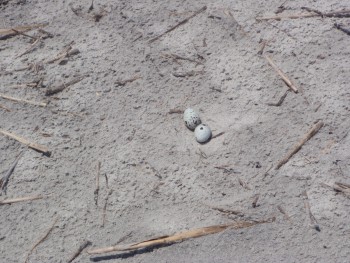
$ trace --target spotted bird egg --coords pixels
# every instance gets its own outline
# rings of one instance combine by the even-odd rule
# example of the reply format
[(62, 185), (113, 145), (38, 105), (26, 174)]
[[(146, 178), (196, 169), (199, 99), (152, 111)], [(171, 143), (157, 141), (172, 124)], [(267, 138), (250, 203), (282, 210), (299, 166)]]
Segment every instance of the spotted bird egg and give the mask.
[(210, 127), (205, 124), (199, 124), (195, 129), (195, 137), (197, 141), (197, 142), (201, 143), (205, 143), (209, 141), (211, 139), (212, 133)]
[(194, 130), (200, 123), (201, 125), (201, 120), (198, 113), (194, 110), (190, 108), (189, 108), (185, 110), (184, 115), (184, 120), (186, 127), (190, 129), (190, 130)]

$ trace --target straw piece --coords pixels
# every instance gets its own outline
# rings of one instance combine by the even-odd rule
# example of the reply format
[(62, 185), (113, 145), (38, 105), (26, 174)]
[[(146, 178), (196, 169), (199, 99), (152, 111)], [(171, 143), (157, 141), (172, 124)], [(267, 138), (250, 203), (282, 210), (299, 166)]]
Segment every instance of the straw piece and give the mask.
[(265, 57), (268, 62), (272, 67), (278, 74), (290, 89), (294, 91), (296, 93), (298, 93), (298, 89), (296, 87), (283, 71), (280, 69), (278, 67), (274, 62), (269, 56), (265, 55)]
[(275, 169), (277, 170), (278, 169), (286, 163), (287, 163), (292, 156), (299, 151), (306, 142), (311, 138), (323, 127), (324, 123), (321, 121), (320, 121), (314, 125), (308, 132), (293, 148), (283, 159), (279, 161)]
[(24, 144), (30, 148), (31, 148), (42, 153), (47, 156), (49, 156), (51, 155), (51, 151), (45, 146), (30, 141), (17, 135), (4, 130), (0, 129), (0, 133), (2, 133), (2, 134), (18, 141), (23, 144)]
[(0, 93), (0, 98), (6, 99), (9, 100), (16, 102), (20, 102), (29, 104), (38, 106), (42, 107), (46, 107), (47, 105), (47, 103), (43, 102), (37, 102), (23, 99), (19, 98), (17, 98), (3, 94)]
[(20, 198), (7, 199), (0, 201), (0, 205), (10, 204), (15, 203), (27, 201), (31, 201), (41, 199), (43, 199), (43, 196), (37, 195), (39, 196), (20, 197)]
[(222, 225), (217, 225), (200, 228), (190, 230), (178, 233), (174, 235), (168, 236), (159, 237), (154, 239), (146, 240), (139, 243), (135, 243), (126, 245), (120, 245), (103, 248), (90, 250), (86, 253), (93, 254), (102, 254), (117, 251), (127, 251), (140, 249), (157, 246), (158, 245), (163, 245), (170, 244), (183, 241), (192, 238), (196, 238), (217, 233), (221, 232), (229, 228), (237, 229), (250, 227), (259, 224), (272, 222), (276, 219), (272, 218), (272, 219), (261, 221), (247, 222), (249, 221), (238, 221), (233, 223)]

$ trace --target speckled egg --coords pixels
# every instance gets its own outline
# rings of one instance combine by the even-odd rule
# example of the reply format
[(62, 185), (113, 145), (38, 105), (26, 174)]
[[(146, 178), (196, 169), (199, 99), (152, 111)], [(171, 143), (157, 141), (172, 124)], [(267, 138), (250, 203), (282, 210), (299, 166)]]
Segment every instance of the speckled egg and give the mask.
[(194, 130), (200, 123), (201, 125), (201, 120), (198, 113), (194, 110), (190, 108), (189, 108), (185, 110), (184, 115), (184, 120), (186, 127), (190, 129), (190, 130)]
[(197, 141), (197, 142), (201, 143), (205, 143), (209, 141), (211, 139), (212, 133), (210, 127), (205, 124), (199, 124), (195, 129), (195, 137)]

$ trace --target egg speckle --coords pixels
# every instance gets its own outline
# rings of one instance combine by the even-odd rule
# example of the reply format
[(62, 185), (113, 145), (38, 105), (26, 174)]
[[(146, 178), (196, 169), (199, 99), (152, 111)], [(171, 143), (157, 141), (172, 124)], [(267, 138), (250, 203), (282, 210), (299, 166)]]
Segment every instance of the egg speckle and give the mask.
[(185, 110), (184, 115), (184, 120), (186, 127), (190, 129), (190, 130), (194, 130), (200, 123), (201, 125), (201, 120), (198, 113), (194, 110), (190, 108), (189, 108)]
[(201, 143), (205, 143), (209, 141), (211, 139), (212, 133), (210, 127), (205, 124), (199, 124), (195, 129), (195, 135), (197, 142)]

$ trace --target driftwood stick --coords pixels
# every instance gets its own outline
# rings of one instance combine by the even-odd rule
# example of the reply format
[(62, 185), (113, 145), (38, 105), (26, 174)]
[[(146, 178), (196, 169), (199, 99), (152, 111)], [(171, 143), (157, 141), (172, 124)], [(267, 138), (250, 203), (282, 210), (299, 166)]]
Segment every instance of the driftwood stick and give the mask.
[(15, 203), (27, 201), (31, 201), (41, 199), (43, 199), (43, 196), (37, 195), (39, 196), (20, 197), (20, 198), (7, 199), (0, 201), (0, 205), (10, 204)]
[(18, 162), (23, 155), (24, 152), (21, 152), (11, 166), (4, 176), (4, 177), (0, 179), (0, 194), (1, 196), (2, 192), (6, 193), (6, 189), (7, 187), (8, 181), (14, 170), (17, 165)]
[(43, 237), (35, 243), (31, 249), (26, 257), (25, 262), (26, 263), (27, 263), (31, 254), (37, 246), (45, 240), (53, 229), (58, 220), (58, 218), (56, 218), (51, 226), (47, 231)]
[(65, 83), (56, 87), (50, 88), (47, 90), (46, 90), (45, 94), (46, 96), (50, 96), (60, 92), (67, 88), (68, 87), (77, 83), (81, 81), (84, 77), (85, 76), (82, 76), (75, 78), (67, 83)]
[(37, 102), (23, 99), (19, 98), (17, 98), (3, 94), (0, 93), (0, 98), (1, 98), (9, 100), (16, 102), (20, 102), (29, 104), (42, 107), (46, 107), (47, 105), (47, 103), (45, 102)]
[(92, 244), (90, 241), (87, 240), (83, 242), (79, 247), (75, 253), (71, 256), (67, 262), (67, 263), (71, 263), (74, 259), (78, 257), (85, 248)]
[(45, 146), (30, 141), (17, 135), (4, 130), (0, 129), (0, 133), (11, 138), (16, 140), (23, 144), (24, 144), (28, 147), (33, 149), (44, 154), (44, 155), (49, 156), (51, 155), (51, 151)]
[(278, 68), (278, 67), (274, 62), (269, 56), (265, 55), (265, 58), (272, 67), (282, 79), (290, 89), (294, 91), (296, 93), (298, 93), (298, 89), (297, 88), (287, 76), (282, 70)]
[(181, 21), (177, 24), (164, 32), (154, 38), (149, 41), (149, 43), (153, 43), (154, 42), (163, 36), (170, 32), (174, 30), (178, 27), (186, 23), (191, 19), (198, 15), (199, 14), (203, 12), (207, 9), (207, 6), (205, 6), (203, 7), (197, 11), (192, 15), (185, 19)]
[(279, 161), (275, 169), (277, 170), (278, 169), (286, 163), (287, 163), (292, 156), (298, 152), (307, 141), (311, 138), (323, 127), (324, 123), (321, 121), (320, 121), (314, 125), (308, 132), (293, 148), (283, 159)]
[(100, 169), (101, 167), (101, 163), (99, 160), (97, 163), (97, 172), (95, 176), (95, 185), (94, 196), (95, 204), (97, 207), (98, 203), (98, 199), (99, 187)]
[(310, 222), (313, 228), (314, 228), (318, 231), (320, 231), (320, 228), (315, 217), (314, 216), (311, 211), (311, 209), (308, 196), (306, 189), (303, 193), (304, 197), (304, 205), (307, 213), (308, 213), (310, 220)]
[[(258, 17), (255, 19), (259, 21), (266, 20), (273, 20), (288, 19), (305, 18), (316, 17), (321, 15), (317, 13), (309, 13), (307, 14), (296, 14), (281, 16), (272, 16), (262, 17)], [(343, 10), (341, 11), (336, 11), (332, 12), (322, 13), (324, 17), (348, 17), (349, 14), (350, 16), (350, 10)]]
[(117, 251), (128, 251), (146, 248), (162, 245), (172, 244), (177, 242), (181, 242), (188, 239), (192, 238), (196, 238), (217, 233), (221, 232), (229, 228), (237, 229), (250, 227), (258, 224), (269, 223), (273, 222), (275, 218), (267, 220), (251, 222), (245, 221), (239, 221), (228, 224), (222, 225), (217, 225), (206, 227), (194, 229), (182, 232), (169, 236), (147, 240), (138, 243), (134, 243), (126, 245), (120, 245), (103, 248), (95, 249), (87, 251), (90, 254), (102, 254)]
[(47, 24), (36, 24), (24, 26), (20, 26), (12, 28), (1, 28), (0, 31), (0, 40), (6, 39), (13, 36), (18, 34), (18, 32), (24, 32), (29, 31), (33, 29), (44, 27), (49, 24), (45, 23)]

